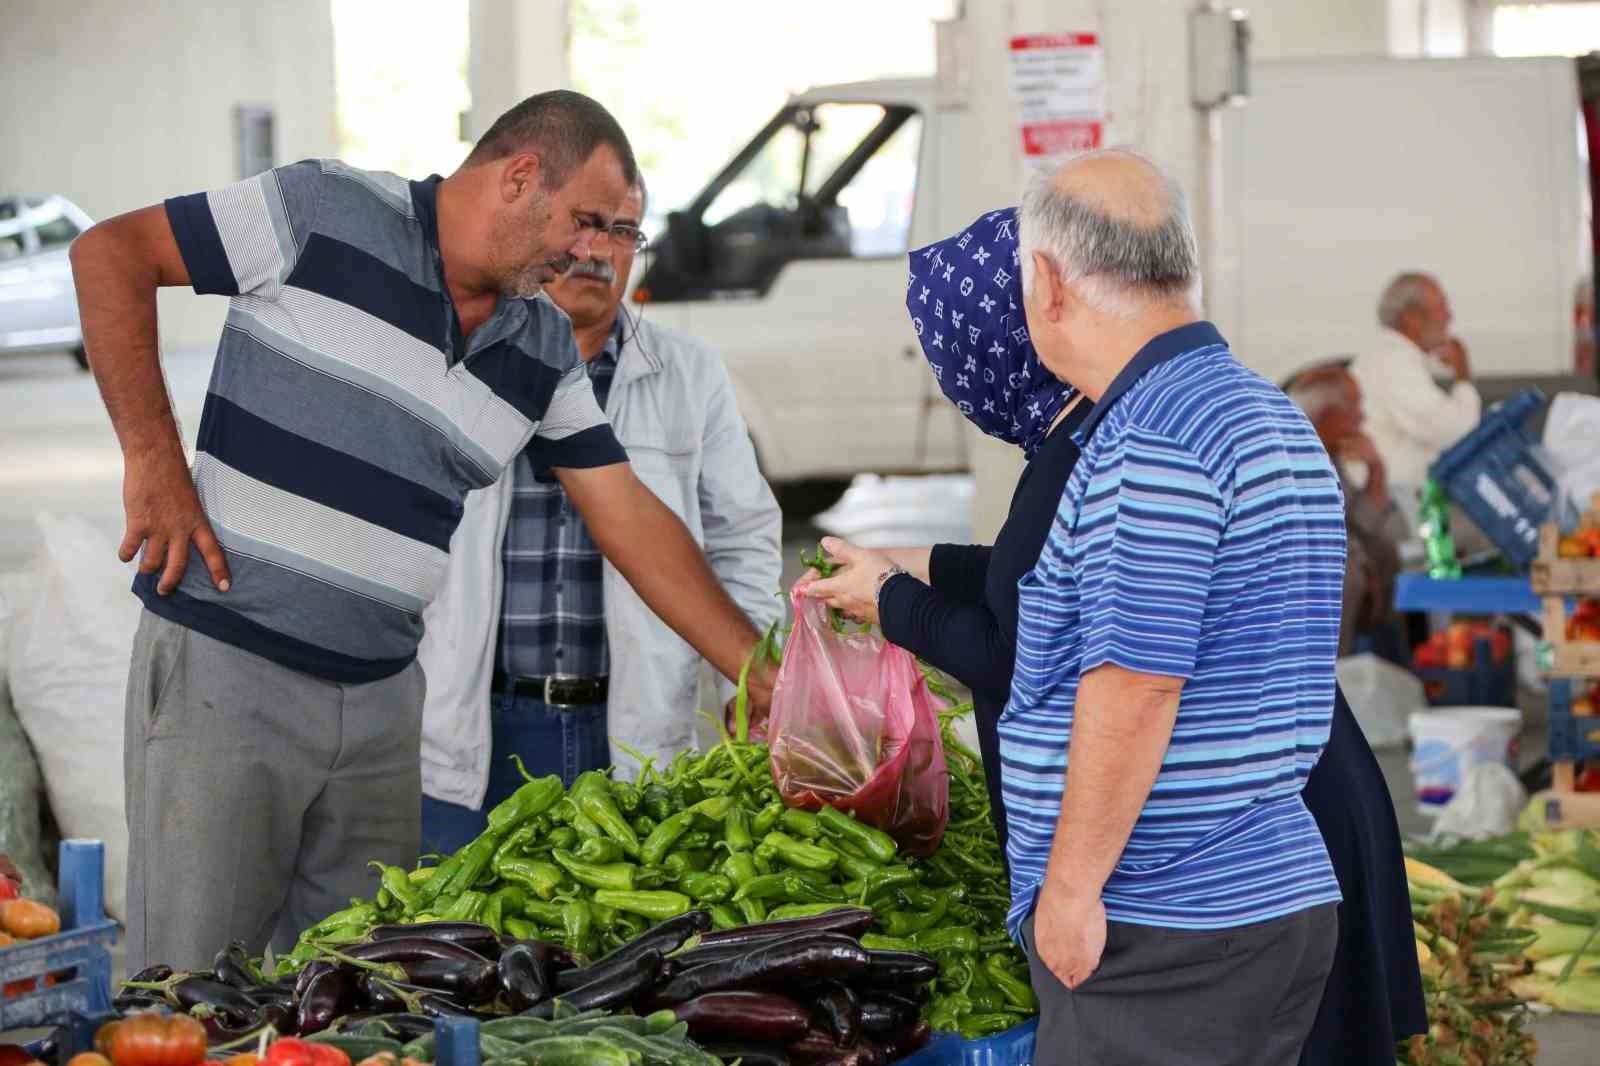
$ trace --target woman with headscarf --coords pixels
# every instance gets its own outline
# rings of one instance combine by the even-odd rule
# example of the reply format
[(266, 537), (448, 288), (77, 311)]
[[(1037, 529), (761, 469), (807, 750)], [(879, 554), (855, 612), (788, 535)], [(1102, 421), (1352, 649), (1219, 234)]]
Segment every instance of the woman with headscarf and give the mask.
[[(831, 558), (845, 564), (826, 581), (807, 574), (808, 594), (860, 620), (877, 622), (886, 637), (970, 687), (997, 834), (1004, 854), (1006, 839), (997, 722), (1010, 694), (1018, 616), (1018, 581), (1035, 567), (1081, 448), (1074, 434), (1090, 412), (1089, 401), (1045, 370), (1028, 339), (1022, 304), (1015, 209), (988, 213), (959, 234), (912, 253), (907, 302), (914, 330), (944, 394), (983, 432), (1021, 447), (1028, 460), (994, 546), (943, 545), (870, 551), (831, 537), (822, 542)], [(1302, 794), (1324, 837), (1341, 890), (1338, 949), (1301, 1064), (1394, 1063), (1396, 1042), (1427, 1028), (1398, 828), (1385, 779), (1342, 693), (1337, 688), (1329, 741)]]

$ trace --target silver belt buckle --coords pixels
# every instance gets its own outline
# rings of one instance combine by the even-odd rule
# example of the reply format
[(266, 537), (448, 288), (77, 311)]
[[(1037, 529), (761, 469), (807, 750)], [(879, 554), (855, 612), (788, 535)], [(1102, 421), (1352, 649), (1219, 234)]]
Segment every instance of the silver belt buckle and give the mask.
[(552, 676), (545, 676), (544, 681), (543, 702), (549, 707), (567, 707), (575, 705), (559, 703), (553, 698), (554, 683), (568, 679)]

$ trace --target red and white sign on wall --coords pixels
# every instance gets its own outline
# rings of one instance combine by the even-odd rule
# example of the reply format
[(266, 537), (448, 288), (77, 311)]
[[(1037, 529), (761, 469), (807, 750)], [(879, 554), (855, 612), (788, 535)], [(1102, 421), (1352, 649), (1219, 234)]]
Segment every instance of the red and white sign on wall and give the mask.
[(1105, 120), (1105, 74), (1103, 50), (1095, 33), (1067, 33), (1017, 36), (1009, 41), (1011, 94), (1016, 105), (1025, 165), (1034, 166), (1102, 146)]

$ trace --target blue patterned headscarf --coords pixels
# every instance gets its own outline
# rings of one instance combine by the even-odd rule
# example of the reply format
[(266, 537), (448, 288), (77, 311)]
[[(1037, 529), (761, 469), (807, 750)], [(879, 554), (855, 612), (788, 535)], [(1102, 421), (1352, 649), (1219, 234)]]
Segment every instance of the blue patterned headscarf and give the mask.
[(1016, 208), (989, 212), (956, 235), (911, 253), (907, 304), (920, 345), (944, 394), (984, 433), (1021, 447), (1031, 459), (1073, 390), (1043, 367), (1029, 337), (1024, 316)]

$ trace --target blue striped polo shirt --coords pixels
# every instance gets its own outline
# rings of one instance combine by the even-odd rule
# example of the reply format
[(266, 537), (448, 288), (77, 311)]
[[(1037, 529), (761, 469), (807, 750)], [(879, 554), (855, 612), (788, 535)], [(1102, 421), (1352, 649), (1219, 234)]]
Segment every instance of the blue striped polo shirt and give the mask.
[(1345, 555), (1344, 509), (1338, 480), (1312, 427), (1281, 391), (1237, 362), (1214, 326), (1200, 321), (1164, 334), (1147, 344), (1113, 384), (1077, 433), (1082, 450), (1036, 568), (1021, 580), (1016, 664), (1011, 697), (999, 724), (1013, 894), (1009, 923), (1014, 936), (1034, 907), (1059, 819), (1079, 679), (1101, 664), (1184, 679), (1174, 730), (1154, 785), (1102, 895), (1109, 920), (1183, 929), (1220, 929), (1268, 920), (1341, 898), (1327, 851), (1300, 793), (1329, 736)]
[(156, 577), (139, 575), (134, 590), (153, 613), (293, 669), (337, 682), (362, 683), (392, 675), (412, 663), (423, 631), (422, 613), (439, 586), (467, 492), (492, 484), (525, 447), (551, 467), (590, 467), (627, 460), (592, 394), (567, 317), (546, 298), (502, 298), (490, 319), (465, 338), (444, 282), (435, 208), (438, 176), (419, 182), (323, 159), (284, 166), (222, 189), (169, 199), (165, 208), (195, 291), (232, 297), (201, 418), (193, 474), (203, 508), (229, 562), (232, 589), (219, 593), (195, 548), (181, 584), (164, 598), (155, 592)]

